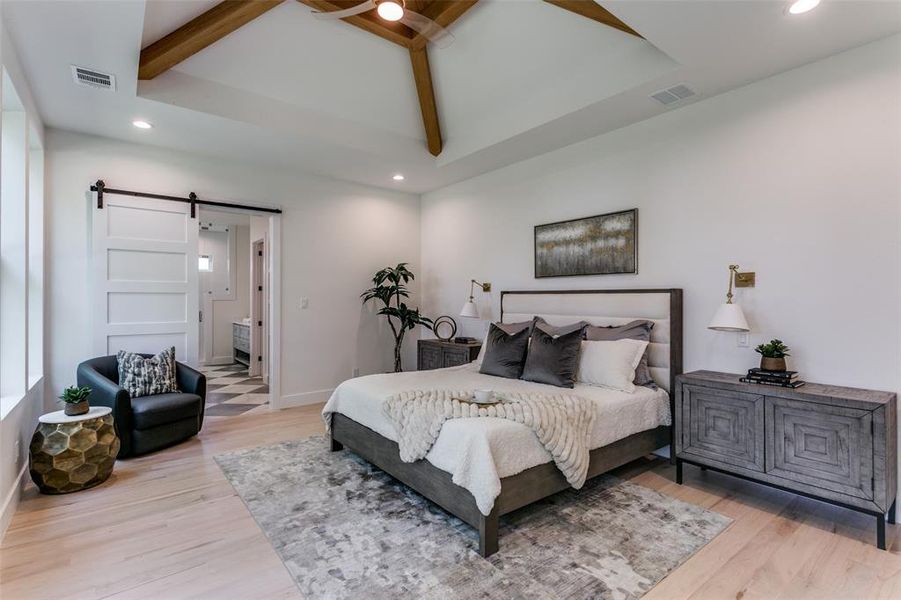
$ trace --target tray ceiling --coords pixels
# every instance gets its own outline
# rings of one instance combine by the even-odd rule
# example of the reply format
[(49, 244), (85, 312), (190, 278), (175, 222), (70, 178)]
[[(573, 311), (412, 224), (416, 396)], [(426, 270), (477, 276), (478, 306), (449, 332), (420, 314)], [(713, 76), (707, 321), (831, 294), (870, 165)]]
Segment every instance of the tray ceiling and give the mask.
[[(408, 49), (347, 23), (316, 20), (302, 2), (287, 0), (153, 79), (137, 80), (139, 54), (144, 48), (216, 5), (216, 0), (86, 1), (4, 0), (4, 13), (48, 125), (274, 166), (294, 168), (379, 186), (423, 192), (668, 111), (648, 97), (650, 93), (685, 81), (699, 94), (673, 108), (901, 30), (901, 3), (825, 1), (808, 19), (787, 19), (783, 2), (629, 1), (604, 2), (604, 6), (647, 39), (633, 36), (539, 0), (481, 0), (448, 27), (456, 39), (448, 48), (427, 47), (444, 148), (436, 159), (429, 154)], [(116, 74), (120, 89), (115, 93), (76, 88), (67, 74), (70, 63)], [(140, 115), (156, 125), (147, 135), (132, 130), (129, 122)], [(402, 185), (390, 182), (390, 174), (400, 171), (408, 177)]]

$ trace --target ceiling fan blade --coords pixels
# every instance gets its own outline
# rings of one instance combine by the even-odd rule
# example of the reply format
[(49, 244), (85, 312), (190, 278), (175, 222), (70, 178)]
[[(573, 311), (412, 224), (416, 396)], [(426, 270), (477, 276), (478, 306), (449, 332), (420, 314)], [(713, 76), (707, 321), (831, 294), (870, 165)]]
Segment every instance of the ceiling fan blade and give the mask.
[(376, 8), (376, 4), (374, 0), (366, 0), (360, 4), (346, 9), (334, 11), (312, 11), (313, 16), (318, 19), (325, 20), (341, 19), (359, 14)]
[(418, 13), (405, 9), (403, 17), (399, 20), (403, 24), (426, 37), (432, 43), (441, 48), (445, 48), (454, 42), (454, 37), (449, 31), (434, 21)]

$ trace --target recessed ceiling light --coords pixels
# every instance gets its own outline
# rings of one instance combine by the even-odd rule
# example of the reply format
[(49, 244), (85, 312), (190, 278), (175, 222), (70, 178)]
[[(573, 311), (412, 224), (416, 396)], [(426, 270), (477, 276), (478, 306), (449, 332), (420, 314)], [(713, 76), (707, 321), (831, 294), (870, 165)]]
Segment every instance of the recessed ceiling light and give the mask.
[(383, 0), (377, 4), (377, 13), (384, 20), (393, 22), (401, 19), (404, 15), (403, 0)]
[(147, 121), (143, 120), (134, 120), (132, 123), (134, 127), (141, 129), (150, 129), (154, 126)]
[(404, 175), (400, 174), (396, 174), (391, 178), (395, 181), (402, 181), (405, 179)]
[(820, 4), (820, 0), (796, 0), (788, 7), (788, 12), (793, 15), (805, 13), (815, 8)]

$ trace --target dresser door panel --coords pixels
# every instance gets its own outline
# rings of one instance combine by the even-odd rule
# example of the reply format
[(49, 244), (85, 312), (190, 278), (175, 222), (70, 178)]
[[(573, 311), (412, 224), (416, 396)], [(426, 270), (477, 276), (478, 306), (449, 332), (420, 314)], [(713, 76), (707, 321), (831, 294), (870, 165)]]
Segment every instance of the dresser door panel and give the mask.
[(683, 389), (683, 420), (689, 425), (683, 432), (683, 453), (687, 458), (696, 457), (763, 472), (764, 468), (764, 451), (763, 428), (764, 407), (763, 396), (739, 392), (725, 391), (687, 385)]
[(468, 363), (469, 353), (468, 348), (459, 349), (445, 348), (444, 351), (444, 356), (443, 367), (449, 367), (463, 365)]
[(428, 370), (437, 369), (442, 367), (442, 349), (436, 346), (422, 344), (419, 348), (419, 370)]
[(809, 403), (767, 396), (766, 401), (767, 455), (766, 472), (771, 475), (865, 499), (873, 499), (873, 485), (871, 479), (873, 473), (872, 412), (864, 410)]

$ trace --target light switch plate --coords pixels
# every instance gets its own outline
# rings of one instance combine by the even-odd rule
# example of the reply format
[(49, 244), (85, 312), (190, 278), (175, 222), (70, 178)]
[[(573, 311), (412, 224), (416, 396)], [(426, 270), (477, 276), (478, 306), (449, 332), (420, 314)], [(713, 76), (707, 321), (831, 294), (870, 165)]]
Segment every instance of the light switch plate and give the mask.
[(746, 348), (750, 347), (750, 334), (747, 332), (741, 332), (738, 336), (737, 346), (741, 348)]

